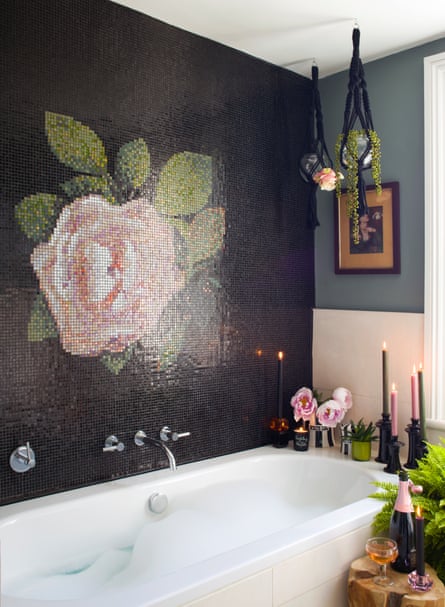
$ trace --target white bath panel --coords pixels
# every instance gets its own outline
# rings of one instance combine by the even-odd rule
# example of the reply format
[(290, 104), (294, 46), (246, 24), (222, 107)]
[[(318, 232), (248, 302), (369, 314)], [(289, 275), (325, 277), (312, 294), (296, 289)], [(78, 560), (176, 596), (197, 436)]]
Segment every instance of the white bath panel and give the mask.
[(217, 592), (211, 594), (201, 599), (186, 604), (182, 607), (237, 607), (242, 605), (244, 607), (272, 607), (272, 570), (270, 569), (245, 579), (238, 583), (229, 586)]

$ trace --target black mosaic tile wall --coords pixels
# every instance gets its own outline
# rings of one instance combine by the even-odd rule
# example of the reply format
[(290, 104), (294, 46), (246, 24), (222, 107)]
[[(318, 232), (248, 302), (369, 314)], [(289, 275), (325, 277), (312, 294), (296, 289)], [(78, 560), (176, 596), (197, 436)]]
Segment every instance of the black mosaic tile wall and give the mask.
[[(267, 443), (267, 420), (276, 413), (277, 351), (285, 351), (284, 394), (285, 407), (296, 388), (311, 381), (311, 310), (314, 300), (313, 233), (306, 228), (306, 190), (297, 173), (298, 160), (304, 150), (311, 83), (304, 78), (103, 0), (3, 0), (0, 11), (0, 255), (1, 405), (0, 448), (1, 503), (7, 503), (162, 467), (166, 463), (160, 449), (135, 447), (133, 434), (141, 428), (154, 437), (164, 423), (193, 434), (173, 446), (179, 464), (258, 446)], [(21, 475), (9, 469), (9, 453), (29, 440), (38, 460), (34, 469)], [(102, 453), (105, 437), (114, 433), (126, 444), (123, 453)]]

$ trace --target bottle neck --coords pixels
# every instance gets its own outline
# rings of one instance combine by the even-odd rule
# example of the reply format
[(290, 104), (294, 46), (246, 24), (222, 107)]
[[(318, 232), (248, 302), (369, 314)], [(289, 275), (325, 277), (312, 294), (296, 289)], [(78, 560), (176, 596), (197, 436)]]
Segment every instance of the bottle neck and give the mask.
[(411, 497), (409, 490), (409, 481), (399, 481), (399, 488), (397, 497), (394, 508), (396, 511), (404, 513), (409, 513), (414, 511), (412, 504)]

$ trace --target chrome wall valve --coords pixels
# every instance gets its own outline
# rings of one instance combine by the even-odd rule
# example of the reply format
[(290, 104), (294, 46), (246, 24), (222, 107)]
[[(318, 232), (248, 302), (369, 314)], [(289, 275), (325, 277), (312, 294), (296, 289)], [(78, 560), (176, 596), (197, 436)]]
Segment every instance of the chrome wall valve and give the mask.
[(15, 472), (20, 473), (26, 472), (35, 467), (36, 461), (35, 454), (33, 450), (30, 446), (29, 440), (25, 445), (19, 447), (12, 452), (9, 460), (10, 466)]
[(121, 452), (124, 450), (125, 446), (123, 442), (119, 441), (117, 437), (115, 435), (111, 435), (106, 438), (104, 447), (103, 448), (103, 452)]
[(160, 431), (160, 439), (165, 442), (169, 441), (170, 439), (174, 441), (176, 441), (182, 438), (190, 436), (192, 434), (189, 432), (184, 432), (180, 433), (176, 432), (172, 432), (171, 428), (168, 426), (163, 426), (161, 430)]

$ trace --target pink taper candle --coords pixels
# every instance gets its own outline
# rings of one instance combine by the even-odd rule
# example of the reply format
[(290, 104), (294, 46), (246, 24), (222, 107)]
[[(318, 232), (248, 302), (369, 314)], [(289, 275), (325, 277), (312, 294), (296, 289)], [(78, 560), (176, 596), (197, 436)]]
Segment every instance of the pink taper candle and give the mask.
[(398, 393), (393, 382), (391, 393), (391, 422), (392, 436), (398, 436), (398, 423), (397, 419), (398, 399)]
[(419, 392), (418, 375), (416, 371), (416, 367), (417, 366), (413, 365), (413, 370), (411, 376), (411, 391), (412, 413), (412, 418), (418, 420), (419, 418)]

